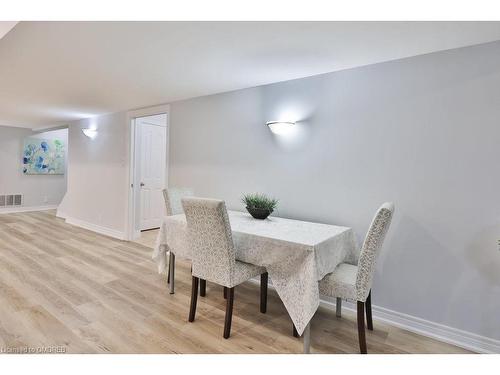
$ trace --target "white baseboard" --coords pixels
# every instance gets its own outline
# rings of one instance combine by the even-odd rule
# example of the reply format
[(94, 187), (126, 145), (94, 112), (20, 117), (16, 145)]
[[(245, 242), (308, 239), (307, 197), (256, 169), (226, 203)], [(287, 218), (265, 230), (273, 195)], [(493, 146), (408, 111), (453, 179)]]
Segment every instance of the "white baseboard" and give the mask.
[(64, 213), (58, 209), (56, 212), (56, 217), (64, 219), (66, 219), (68, 216)]
[[(500, 340), (496, 340), (485, 336), (481, 336), (474, 333), (465, 331), (442, 324), (436, 323), (410, 315), (387, 309), (383, 307), (372, 305), (373, 316), (374, 318), (390, 325), (404, 329), (411, 332), (466, 349), (470, 350), (477, 353), (487, 353), (489, 354), (500, 353)], [(335, 310), (335, 303), (321, 298), (320, 305), (329, 309)], [(356, 308), (354, 304), (349, 302), (343, 301), (342, 308), (355, 312)]]
[(58, 205), (46, 205), (44, 206), (32, 206), (1, 208), (0, 209), (0, 214), (17, 213), (24, 212), (28, 212), (41, 211), (57, 209)]
[(383, 320), (391, 322), (391, 324), (399, 326), (420, 334), (470, 350), (479, 353), (496, 354), (500, 353), (500, 340), (495, 339), (473, 333), (423, 319), (394, 311), (382, 307), (374, 306), (375, 315), (379, 320)]
[(113, 229), (101, 226), (88, 222), (78, 219), (72, 218), (67, 216), (63, 213), (58, 213), (58, 217), (61, 217), (65, 219), (66, 223), (86, 229), (91, 231), (111, 237), (122, 240), (126, 240), (126, 233)]
[[(372, 304), (373, 318), (389, 325), (393, 326), (447, 343), (478, 353), (495, 354), (500, 353), (500, 340), (494, 339), (458, 329), (395, 311), (378, 306)], [(335, 301), (329, 300), (324, 297), (320, 299), (320, 306), (327, 308), (335, 313), (336, 305)], [(343, 300), (342, 308), (354, 312), (356, 311), (356, 306), (352, 303)], [(249, 281), (260, 285), (260, 279), (256, 278)], [(274, 289), (270, 281), (269, 288)]]
[[(373, 318), (386, 323), (406, 330), (415, 333), (479, 353), (487, 353), (489, 354), (500, 353), (500, 340), (490, 338), (469, 332), (402, 313), (378, 306), (372, 305)], [(319, 305), (329, 309), (335, 310), (336, 303), (322, 298)], [(344, 301), (342, 307), (351, 311), (356, 311), (355, 304)]]
[(139, 239), (141, 236), (141, 231), (139, 230), (135, 230), (133, 236), (134, 241), (135, 239)]

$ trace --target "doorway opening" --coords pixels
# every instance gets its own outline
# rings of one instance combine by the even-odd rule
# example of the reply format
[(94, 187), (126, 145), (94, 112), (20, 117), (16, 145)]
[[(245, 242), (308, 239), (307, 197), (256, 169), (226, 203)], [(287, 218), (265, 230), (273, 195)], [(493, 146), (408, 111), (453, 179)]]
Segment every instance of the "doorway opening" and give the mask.
[(142, 238), (141, 234), (159, 228), (165, 212), (165, 207), (162, 190), (166, 187), (168, 159), (167, 146), (168, 144), (167, 113), (132, 118), (132, 169), (133, 169), (131, 186), (132, 190), (132, 217), (133, 239)]

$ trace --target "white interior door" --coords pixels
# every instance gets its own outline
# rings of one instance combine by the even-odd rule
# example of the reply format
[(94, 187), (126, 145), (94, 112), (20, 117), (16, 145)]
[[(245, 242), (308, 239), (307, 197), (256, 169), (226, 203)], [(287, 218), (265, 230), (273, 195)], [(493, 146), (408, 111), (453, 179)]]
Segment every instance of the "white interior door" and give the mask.
[[(160, 227), (162, 218), (164, 214), (164, 204), (162, 190), (165, 184), (166, 162), (166, 115), (159, 115), (140, 118), (136, 118), (136, 123), (138, 139), (138, 148), (140, 199), (140, 230), (146, 230)], [(159, 116), (164, 116), (165, 122), (161, 124), (158, 119)]]

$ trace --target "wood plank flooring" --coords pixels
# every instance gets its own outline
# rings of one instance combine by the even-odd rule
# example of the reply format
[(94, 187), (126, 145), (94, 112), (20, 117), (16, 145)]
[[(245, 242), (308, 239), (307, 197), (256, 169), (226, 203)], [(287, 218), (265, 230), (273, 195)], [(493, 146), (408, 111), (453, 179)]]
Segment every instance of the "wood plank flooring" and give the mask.
[[(190, 289), (190, 264), (177, 261), (175, 295), (168, 295), (165, 276), (156, 274), (156, 266), (151, 260), (151, 246), (156, 235), (155, 231), (143, 233), (142, 244), (117, 240), (66, 224), (63, 220), (56, 218), (53, 211), (27, 213), (0, 214), (0, 349), (8, 348), (62, 346), (67, 353), (302, 353), (302, 341), (291, 336), (291, 322), (281, 301), (273, 290), (269, 291), (268, 310), (266, 314), (259, 313), (259, 286), (252, 283), (246, 283), (236, 288), (232, 332), (229, 341), (222, 338), (225, 306), (221, 287), (207, 283), (207, 297), (199, 297), (196, 322), (187, 323)], [(354, 315), (346, 310), (340, 320), (332, 311), (320, 308), (312, 323), (312, 353), (358, 353), (357, 331)], [(467, 353), (465, 350), (380, 323), (374, 320), (374, 332), (367, 331), (368, 353)]]

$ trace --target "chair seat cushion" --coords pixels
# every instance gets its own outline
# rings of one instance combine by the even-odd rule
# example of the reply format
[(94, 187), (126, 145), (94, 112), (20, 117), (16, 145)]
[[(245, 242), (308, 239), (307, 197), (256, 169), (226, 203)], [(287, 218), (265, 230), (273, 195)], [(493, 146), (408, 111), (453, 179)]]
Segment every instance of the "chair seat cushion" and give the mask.
[(320, 294), (331, 297), (336, 297), (353, 301), (356, 301), (356, 279), (358, 266), (345, 263), (340, 263), (332, 273), (326, 275), (319, 283), (319, 288)]
[(228, 287), (234, 287), (259, 275), (266, 272), (265, 268), (251, 264), (239, 261), (236, 261), (235, 266), (232, 283), (232, 285), (225, 285)]

